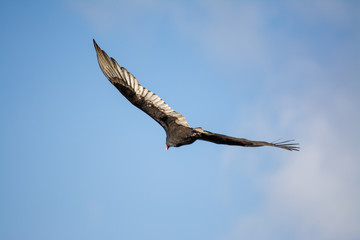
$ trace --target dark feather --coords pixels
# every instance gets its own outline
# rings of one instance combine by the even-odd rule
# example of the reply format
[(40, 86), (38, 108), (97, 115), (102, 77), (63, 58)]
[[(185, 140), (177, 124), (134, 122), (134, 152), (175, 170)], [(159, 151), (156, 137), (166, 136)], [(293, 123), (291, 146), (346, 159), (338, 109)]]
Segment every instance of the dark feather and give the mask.
[(211, 142), (218, 144), (234, 145), (246, 147), (253, 147), (270, 146), (277, 147), (285, 149), (292, 151), (299, 151), (299, 148), (297, 143), (292, 143), (292, 140), (285, 141), (281, 142), (273, 142), (271, 143), (263, 141), (254, 141), (242, 138), (238, 138), (232, 137), (225, 135), (214, 133), (207, 131), (201, 129), (200, 131), (199, 140), (203, 140)]
[(97, 55), (99, 65), (103, 73), (114, 86), (134, 105), (146, 113), (166, 129), (172, 124), (175, 123), (186, 127), (190, 127), (186, 121), (185, 117), (168, 106), (159, 96), (140, 85), (135, 77), (123, 67), (119, 66), (115, 59), (111, 58), (96, 44), (95, 40), (93, 40)]

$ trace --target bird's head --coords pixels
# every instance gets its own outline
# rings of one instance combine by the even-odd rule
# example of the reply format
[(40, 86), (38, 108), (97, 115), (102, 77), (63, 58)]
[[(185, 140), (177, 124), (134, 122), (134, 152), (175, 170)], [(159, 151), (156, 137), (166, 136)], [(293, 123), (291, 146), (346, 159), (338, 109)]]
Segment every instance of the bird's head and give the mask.
[(178, 147), (176, 145), (171, 142), (167, 141), (166, 144), (166, 150), (167, 150), (171, 147)]

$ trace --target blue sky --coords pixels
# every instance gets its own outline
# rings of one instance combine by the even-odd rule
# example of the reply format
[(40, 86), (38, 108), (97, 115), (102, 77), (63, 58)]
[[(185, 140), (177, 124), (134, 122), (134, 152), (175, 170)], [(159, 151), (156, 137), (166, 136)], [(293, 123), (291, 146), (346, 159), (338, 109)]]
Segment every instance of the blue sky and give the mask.
[[(191, 1), (0, 1), (1, 50), (0, 66), (0, 239), (180, 239), (360, 239), (360, 150), (359, 146), (360, 98), (360, 4), (356, 1)], [(107, 80), (98, 66), (92, 38), (111, 56), (135, 75), (142, 85), (159, 95), (174, 109), (184, 115), (191, 126), (254, 140), (294, 139), (301, 144), (301, 152), (290, 152), (273, 148), (242, 148), (199, 142), (180, 148), (165, 150), (165, 133), (157, 123), (129, 103)]]

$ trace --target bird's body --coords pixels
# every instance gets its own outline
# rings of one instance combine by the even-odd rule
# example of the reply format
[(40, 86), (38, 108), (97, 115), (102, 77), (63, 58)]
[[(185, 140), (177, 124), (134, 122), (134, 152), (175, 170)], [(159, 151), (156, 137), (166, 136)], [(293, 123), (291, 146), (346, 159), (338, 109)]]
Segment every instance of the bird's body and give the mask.
[(119, 66), (119, 65), (113, 58), (109, 58), (107, 54), (98, 46), (94, 40), (94, 44), (98, 59), (99, 65), (104, 74), (115, 87), (134, 105), (146, 113), (161, 125), (164, 129), (166, 133), (166, 147), (179, 147), (185, 145), (191, 144), (197, 140), (204, 140), (219, 144), (235, 145), (247, 147), (272, 146), (290, 150), (299, 150), (297, 144), (290, 141), (271, 143), (260, 141), (253, 141), (241, 138), (232, 137), (220, 134), (212, 133), (201, 128), (191, 128), (187, 122), (184, 116), (170, 108), (160, 97), (140, 85), (135, 77), (124, 68)]

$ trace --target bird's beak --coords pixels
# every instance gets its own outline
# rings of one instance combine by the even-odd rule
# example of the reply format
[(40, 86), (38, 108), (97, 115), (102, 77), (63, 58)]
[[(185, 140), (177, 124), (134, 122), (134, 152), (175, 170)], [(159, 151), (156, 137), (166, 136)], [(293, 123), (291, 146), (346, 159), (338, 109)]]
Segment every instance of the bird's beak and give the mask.
[(166, 143), (166, 151), (167, 149), (168, 151), (169, 147)]

